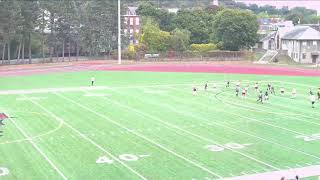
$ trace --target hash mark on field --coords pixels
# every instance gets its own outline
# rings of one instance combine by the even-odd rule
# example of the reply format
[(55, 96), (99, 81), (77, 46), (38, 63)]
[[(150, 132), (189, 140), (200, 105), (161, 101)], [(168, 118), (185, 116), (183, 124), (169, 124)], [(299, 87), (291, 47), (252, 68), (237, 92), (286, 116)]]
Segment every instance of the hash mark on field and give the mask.
[(142, 158), (146, 157), (150, 157), (152, 155), (140, 155), (138, 156)]

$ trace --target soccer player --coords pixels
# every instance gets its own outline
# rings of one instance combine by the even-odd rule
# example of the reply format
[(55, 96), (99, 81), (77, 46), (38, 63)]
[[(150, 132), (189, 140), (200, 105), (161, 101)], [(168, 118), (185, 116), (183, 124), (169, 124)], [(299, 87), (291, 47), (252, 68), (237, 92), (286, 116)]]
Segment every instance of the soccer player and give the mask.
[(275, 91), (274, 86), (271, 86), (271, 94), (274, 94), (275, 96)]
[(241, 81), (239, 81), (236, 83), (236, 87), (240, 87), (241, 83)]
[(244, 88), (246, 95), (247, 96), (248, 95), (249, 85)]
[(314, 103), (315, 105), (316, 98), (314, 94), (312, 94), (311, 96), (310, 94), (310, 99), (312, 106), (313, 109), (314, 107)]
[(207, 91), (208, 86), (208, 82), (206, 82), (204, 88), (205, 91)]
[(95, 81), (95, 77), (91, 77), (91, 86), (94, 86)]
[(213, 88), (216, 89), (217, 88), (217, 84), (215, 83), (213, 83)]
[(257, 81), (254, 86), (255, 91), (258, 92), (259, 88), (258, 83)]
[(310, 87), (309, 94), (312, 95), (313, 94), (312, 89)]
[(261, 101), (259, 102), (263, 103), (263, 94), (261, 90), (258, 97), (258, 100), (256, 101)]
[(319, 101), (320, 99), (320, 88), (319, 88), (317, 93), (318, 99)]
[(271, 84), (269, 82), (267, 86), (268, 86), (268, 91), (271, 91)]
[(245, 87), (242, 91), (242, 97), (245, 98), (247, 94), (247, 91)]
[(193, 95), (194, 97), (197, 93), (197, 88), (195, 87), (193, 87)]
[(230, 82), (229, 79), (226, 83), (226, 87), (230, 87)]
[(296, 89), (294, 87), (292, 90), (292, 98), (296, 98), (297, 94)]
[(285, 92), (284, 88), (282, 87), (281, 86), (280, 91), (281, 95), (283, 96)]
[(235, 90), (236, 91), (236, 95), (238, 98), (239, 95), (240, 87), (237, 86)]
[(268, 91), (266, 91), (264, 97), (265, 101), (268, 101), (269, 100), (269, 96)]

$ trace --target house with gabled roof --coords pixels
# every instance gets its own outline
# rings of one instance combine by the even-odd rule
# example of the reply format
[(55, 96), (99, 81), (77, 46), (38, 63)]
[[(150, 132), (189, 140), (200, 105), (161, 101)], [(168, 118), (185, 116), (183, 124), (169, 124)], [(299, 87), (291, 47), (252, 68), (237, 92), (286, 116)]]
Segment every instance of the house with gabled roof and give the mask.
[(315, 28), (315, 26), (303, 25), (298, 25), (300, 26), (295, 26), (294, 29), (285, 34), (282, 38), (282, 45), (281, 43), (282, 50), (286, 51), (287, 55), (291, 57), (295, 62), (304, 63), (320, 63), (320, 57), (319, 59), (320, 51), (320, 31)]

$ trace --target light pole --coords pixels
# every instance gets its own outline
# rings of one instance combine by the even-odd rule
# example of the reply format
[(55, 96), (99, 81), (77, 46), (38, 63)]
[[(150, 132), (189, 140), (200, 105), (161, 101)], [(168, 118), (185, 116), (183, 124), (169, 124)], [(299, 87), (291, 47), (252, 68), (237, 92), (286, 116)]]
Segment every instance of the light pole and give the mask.
[(121, 64), (121, 60), (122, 62), (121, 57), (121, 0), (118, 0), (118, 64)]

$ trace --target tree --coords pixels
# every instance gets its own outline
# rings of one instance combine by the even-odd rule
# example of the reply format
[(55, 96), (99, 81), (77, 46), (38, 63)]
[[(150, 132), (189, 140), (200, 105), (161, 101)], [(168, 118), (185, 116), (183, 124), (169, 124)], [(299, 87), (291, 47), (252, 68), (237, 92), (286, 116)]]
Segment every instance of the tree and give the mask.
[(167, 10), (161, 9), (156, 8), (152, 3), (148, 2), (141, 2), (137, 11), (138, 14), (144, 18), (142, 19), (148, 18), (152, 18), (152, 19), (159, 24), (160, 29), (164, 31), (171, 31), (175, 29), (175, 26), (173, 22), (175, 15), (176, 14), (170, 13)]
[(257, 41), (258, 36), (257, 33), (259, 25), (257, 19), (257, 17), (250, 12), (243, 10), (238, 10), (226, 9), (219, 12), (216, 16), (213, 26), (214, 34), (213, 32), (212, 38), (214, 42), (220, 44), (223, 48), (223, 49), (235, 51), (239, 50), (243, 48), (249, 48), (253, 46)]
[(191, 33), (188, 31), (187, 30), (175, 29), (175, 30), (171, 32), (170, 45), (171, 48), (176, 51), (180, 53), (181, 53), (187, 50), (189, 46), (190, 42), (190, 37)]
[(184, 29), (188, 30), (191, 34), (191, 43), (194, 44), (208, 43), (210, 39), (210, 35), (212, 32), (212, 28), (209, 28), (213, 26), (214, 18), (215, 17), (214, 13), (202, 10), (180, 10), (177, 14), (175, 21), (176, 27), (180, 29)]
[(160, 30), (159, 26), (151, 19), (146, 19), (145, 23), (142, 28), (142, 32), (144, 32), (140, 35), (139, 42), (146, 45), (148, 49), (149, 52), (152, 53), (166, 52), (169, 47), (170, 33), (165, 31)]

